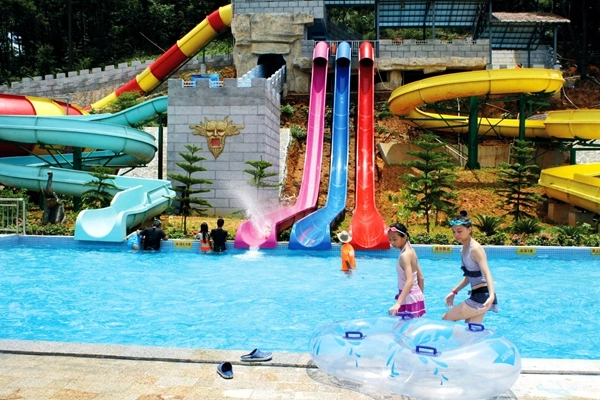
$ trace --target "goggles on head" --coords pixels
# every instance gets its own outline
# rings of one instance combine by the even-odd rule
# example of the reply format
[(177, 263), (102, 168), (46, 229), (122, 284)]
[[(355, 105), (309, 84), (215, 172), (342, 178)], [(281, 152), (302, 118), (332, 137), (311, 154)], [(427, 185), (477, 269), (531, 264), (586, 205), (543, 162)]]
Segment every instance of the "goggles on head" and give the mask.
[(460, 220), (456, 219), (458, 220), (453, 220), (449, 222), (449, 225), (452, 226), (467, 225), (471, 224), (471, 222), (467, 220), (468, 221), (462, 220)]
[(395, 227), (391, 226), (393, 227), (389, 227), (386, 229), (386, 233), (390, 231), (395, 232), (396, 232), (402, 236), (407, 236), (407, 233), (400, 230)]

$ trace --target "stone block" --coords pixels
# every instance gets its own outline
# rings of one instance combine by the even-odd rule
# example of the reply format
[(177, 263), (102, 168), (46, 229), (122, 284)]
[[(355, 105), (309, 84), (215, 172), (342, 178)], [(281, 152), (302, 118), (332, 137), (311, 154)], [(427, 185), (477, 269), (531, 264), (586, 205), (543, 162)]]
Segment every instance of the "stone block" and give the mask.
[(557, 223), (565, 225), (569, 223), (569, 215), (578, 211), (572, 205), (563, 203), (550, 202), (548, 205), (548, 218)]

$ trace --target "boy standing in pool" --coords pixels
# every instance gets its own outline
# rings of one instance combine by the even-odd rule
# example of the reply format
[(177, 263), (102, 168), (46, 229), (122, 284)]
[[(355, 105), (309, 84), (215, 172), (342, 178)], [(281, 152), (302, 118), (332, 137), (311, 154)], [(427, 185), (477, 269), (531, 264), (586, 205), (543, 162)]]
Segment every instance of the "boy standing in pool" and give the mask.
[[(472, 223), (463, 209), (450, 223), (455, 240), (463, 245), (461, 252), (463, 277), (459, 284), (454, 288), (450, 292), (445, 298), (446, 306), (451, 309), (443, 315), (443, 319), (452, 321), (465, 320), (465, 322), (481, 323), (488, 309), (498, 313), (497, 302), (492, 275), (488, 265), (485, 250), (476, 240), (471, 237), (472, 229)], [(454, 300), (459, 291), (470, 284), (471, 285), (470, 298), (453, 308)]]
[(226, 230), (223, 229), (224, 224), (224, 220), (220, 217), (217, 221), (217, 228), (211, 230), (210, 235), (213, 242), (213, 252), (222, 252), (226, 250), (226, 243), (228, 234)]
[(424, 278), (418, 260), (417, 256), (409, 241), (409, 234), (406, 227), (402, 224), (394, 223), (387, 228), (387, 233), (391, 246), (401, 250), (396, 267), (398, 279), (398, 288), (399, 292), (395, 299), (398, 301), (388, 310), (390, 316), (400, 315), (405, 312), (413, 313), (414, 317), (419, 317), (425, 314), (426, 310), (424, 300)]
[(142, 230), (140, 234), (143, 238), (143, 246), (144, 250), (159, 250), (161, 245), (161, 240), (167, 240), (167, 236), (165, 232), (160, 228), (161, 224), (161, 220), (155, 220), (152, 225), (152, 227), (148, 227)]
[(349, 243), (352, 239), (349, 233), (344, 230), (337, 234), (339, 240), (342, 244), (341, 251), (341, 260), (342, 264), (341, 271), (347, 272), (351, 270), (356, 268), (355, 253), (353, 246)]

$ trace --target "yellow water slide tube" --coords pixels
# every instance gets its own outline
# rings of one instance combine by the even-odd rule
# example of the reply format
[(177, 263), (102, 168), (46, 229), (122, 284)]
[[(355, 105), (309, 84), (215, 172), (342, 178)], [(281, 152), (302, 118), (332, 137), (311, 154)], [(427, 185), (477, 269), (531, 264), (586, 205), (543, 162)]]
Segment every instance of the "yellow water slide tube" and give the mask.
[[(556, 70), (531, 68), (532, 69), (521, 69), (484, 70), (443, 75), (429, 78), (402, 86), (393, 91), (388, 101), (388, 107), (392, 113), (406, 118), (405, 123), (429, 129), (464, 133), (468, 132), (468, 116), (459, 116), (428, 113), (416, 108), (440, 101), (474, 96), (495, 95), (522, 93), (555, 92), (561, 89), (564, 82), (561, 72)], [(478, 122), (480, 136), (494, 134), (505, 137), (519, 137), (519, 120), (488, 118), (481, 118)], [(525, 133), (527, 137), (549, 138), (542, 120), (527, 120)]]
[[(450, 131), (464, 133), (468, 132), (468, 116), (443, 115), (421, 111), (418, 107), (444, 100), (474, 96), (548, 92), (556, 92), (562, 87), (564, 80), (559, 70), (533, 69), (488, 70), (468, 72), (432, 77), (400, 87), (393, 91), (387, 103), (391, 112), (406, 118), (405, 123), (433, 130)], [(550, 168), (542, 171), (539, 182), (548, 196), (593, 212), (600, 213), (600, 163)], [(549, 112), (545, 120), (526, 120), (525, 135), (529, 138), (552, 138), (566, 140), (600, 140), (600, 110), (567, 110)], [(519, 137), (519, 121), (510, 119), (480, 118), (478, 122), (478, 134), (486, 135), (494, 134), (505, 137)]]
[(590, 164), (585, 164), (557, 167), (545, 169), (541, 173), (539, 182), (548, 196), (562, 201), (595, 213), (600, 213), (600, 163), (592, 163)]

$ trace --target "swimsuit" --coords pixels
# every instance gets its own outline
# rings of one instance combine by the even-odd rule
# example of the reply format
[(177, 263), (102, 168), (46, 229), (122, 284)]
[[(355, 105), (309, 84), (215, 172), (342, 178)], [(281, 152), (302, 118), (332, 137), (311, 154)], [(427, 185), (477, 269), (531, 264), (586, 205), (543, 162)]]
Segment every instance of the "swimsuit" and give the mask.
[[(463, 266), (461, 266), (464, 275), (469, 281), (472, 288), (483, 283), (488, 284), (484, 275), (483, 275), (479, 265), (471, 256), (471, 241), (469, 244), (462, 258)], [(489, 290), (487, 286), (484, 286), (470, 291), (469, 292), (470, 297), (464, 302), (469, 306), (473, 308), (483, 308), (485, 302), (489, 297)], [(498, 312), (497, 301), (497, 296), (496, 294), (490, 311)]]
[[(413, 283), (410, 292), (399, 309), (396, 315), (400, 315), (404, 312), (410, 312), (416, 317), (420, 317), (426, 313), (424, 299), (424, 295), (419, 286), (418, 287), (417, 270), (412, 273), (413, 277)], [(398, 285), (399, 293), (395, 297), (396, 301), (399, 297), (406, 282), (406, 275), (404, 270), (400, 265), (400, 258), (399, 256), (396, 268), (398, 275)], [(409, 241), (399, 254), (403, 253), (406, 246), (410, 246)]]

